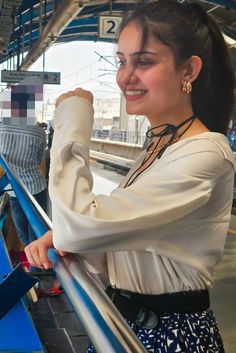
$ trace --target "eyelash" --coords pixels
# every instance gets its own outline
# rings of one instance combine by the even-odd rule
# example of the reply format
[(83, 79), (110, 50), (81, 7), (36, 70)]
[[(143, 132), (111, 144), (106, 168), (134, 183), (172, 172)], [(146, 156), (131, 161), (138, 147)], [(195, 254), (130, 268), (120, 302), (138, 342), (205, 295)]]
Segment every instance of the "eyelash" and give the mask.
[(116, 61), (117, 68), (119, 68), (125, 64), (125, 61), (119, 60)]
[[(141, 66), (145, 67), (153, 65), (154, 63), (151, 61), (145, 60), (147, 61), (143, 60), (139, 60), (141, 61), (138, 61), (136, 65), (137, 67), (139, 66), (143, 67)], [(117, 67), (119, 68), (126, 64), (126, 61), (122, 60), (118, 60), (117, 63)]]
[(153, 65), (153, 62), (151, 61), (145, 60), (147, 61), (143, 60), (139, 60), (141, 61), (138, 61), (137, 65), (145, 66), (149, 66)]

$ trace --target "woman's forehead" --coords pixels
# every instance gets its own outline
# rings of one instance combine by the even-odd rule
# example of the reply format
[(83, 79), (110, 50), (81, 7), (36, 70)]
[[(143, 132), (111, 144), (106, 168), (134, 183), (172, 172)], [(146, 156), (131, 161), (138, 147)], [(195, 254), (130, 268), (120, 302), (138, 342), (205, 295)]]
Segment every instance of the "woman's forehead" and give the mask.
[(139, 51), (141, 46), (142, 40), (142, 34), (141, 30), (135, 23), (131, 23), (124, 28), (120, 34), (118, 42), (118, 50), (121, 48), (127, 49), (125, 48), (131, 47), (137, 51), (138, 49)]
[(121, 46), (129, 46), (136, 47), (140, 49), (141, 47), (156, 46), (164, 45), (159, 39), (152, 34), (154, 33), (150, 31), (145, 38), (145, 43), (143, 43), (143, 31), (141, 27), (137, 24), (134, 22), (130, 22), (121, 32), (118, 41), (118, 47)]
[(124, 28), (120, 35), (118, 42), (117, 55), (126, 55), (133, 56), (143, 54), (152, 54), (159, 55), (169, 49), (168, 47), (159, 41), (158, 41), (151, 35), (149, 35), (143, 44), (142, 39), (142, 31), (138, 26), (134, 24), (130, 24)]

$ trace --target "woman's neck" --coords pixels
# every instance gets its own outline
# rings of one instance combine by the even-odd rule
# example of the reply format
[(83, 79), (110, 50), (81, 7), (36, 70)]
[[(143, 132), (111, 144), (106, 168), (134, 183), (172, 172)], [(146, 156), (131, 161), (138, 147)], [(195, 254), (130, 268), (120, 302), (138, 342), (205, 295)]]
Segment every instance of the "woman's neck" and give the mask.
[[(175, 137), (175, 138), (172, 143), (174, 143), (180, 140), (182, 140), (189, 137), (209, 131), (205, 125), (197, 118), (192, 115), (193, 119), (191, 119), (191, 117), (186, 118), (188, 119), (181, 120), (180, 124), (185, 123), (177, 130)], [(165, 143), (169, 140), (170, 136), (171, 135), (166, 135), (161, 138), (157, 136), (153, 136), (152, 141), (153, 144), (157, 144), (161, 139), (161, 145), (165, 145)], [(163, 127), (158, 128), (158, 127), (153, 129), (153, 132), (156, 134), (160, 133), (163, 129)], [(178, 126), (179, 124), (175, 124), (175, 126)], [(190, 118), (189, 122), (188, 118)]]
[[(170, 110), (165, 112), (160, 113), (158, 116), (147, 117), (150, 123), (152, 129), (163, 124), (170, 124), (176, 126), (180, 125), (183, 122), (189, 118), (194, 115), (191, 103), (188, 101), (182, 101), (181, 104), (177, 104), (175, 107), (171, 106), (171, 112)], [(193, 123), (188, 131), (181, 137), (182, 139), (204, 132), (209, 131), (207, 127), (200, 121), (198, 117), (196, 117)], [(184, 127), (179, 130), (179, 134), (183, 131), (185, 127)]]
[(168, 112), (158, 115), (160, 116), (151, 117), (147, 117), (150, 123), (152, 128), (164, 124), (170, 124), (176, 126), (180, 124), (185, 120), (192, 116), (193, 115), (193, 111), (191, 108), (187, 108), (185, 109), (177, 110), (172, 113)]
[(208, 132), (210, 130), (197, 118), (196, 118), (191, 127), (181, 138), (182, 139), (196, 135), (200, 134), (204, 132)]

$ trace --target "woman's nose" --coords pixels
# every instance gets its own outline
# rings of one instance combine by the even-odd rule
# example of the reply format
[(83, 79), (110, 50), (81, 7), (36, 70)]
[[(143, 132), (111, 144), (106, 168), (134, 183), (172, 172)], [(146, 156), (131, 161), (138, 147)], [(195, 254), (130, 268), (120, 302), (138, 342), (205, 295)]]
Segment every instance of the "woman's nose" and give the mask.
[(122, 73), (121, 79), (122, 83), (126, 85), (130, 83), (136, 83), (138, 81), (138, 77), (136, 73), (136, 68), (132, 67), (129, 67), (127, 66)]

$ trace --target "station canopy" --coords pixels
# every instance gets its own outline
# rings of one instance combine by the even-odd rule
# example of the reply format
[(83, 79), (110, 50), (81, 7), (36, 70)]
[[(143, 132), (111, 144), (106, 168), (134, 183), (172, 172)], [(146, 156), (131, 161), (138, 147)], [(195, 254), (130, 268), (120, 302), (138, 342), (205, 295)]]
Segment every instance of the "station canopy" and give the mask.
[[(17, 70), (27, 70), (53, 43), (64, 43), (72, 41), (112, 41), (116, 40), (112, 36), (116, 27), (119, 23), (119, 19), (126, 13), (133, 10), (142, 4), (156, 1), (154, 0), (126, 0), (124, 1), (114, 0), (27, 0), (0, 0), (0, 64), (6, 61), (11, 62), (13, 57), (17, 59)], [(232, 48), (236, 46), (236, 0), (218, 0), (206, 1), (196, 0), (192, 2), (200, 3), (219, 23), (222, 31), (226, 36), (228, 43)]]

